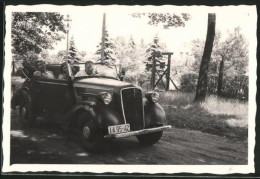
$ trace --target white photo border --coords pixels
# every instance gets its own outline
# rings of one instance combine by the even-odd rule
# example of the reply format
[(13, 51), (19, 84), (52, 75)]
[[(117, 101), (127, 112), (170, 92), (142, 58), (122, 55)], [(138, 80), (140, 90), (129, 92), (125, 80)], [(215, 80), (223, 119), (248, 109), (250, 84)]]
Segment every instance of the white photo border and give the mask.
[[(136, 6), (114, 5), (104, 6), (97, 5), (84, 7), (80, 6), (64, 5), (60, 6), (52, 5), (34, 5), (30, 6), (26, 5), (19, 5), (17, 6), (6, 6), (5, 14), (6, 24), (5, 47), (4, 90), (4, 104), (3, 102), (4, 109), (2, 129), (3, 133), (3, 139), (2, 143), (3, 151), (3, 165), (2, 172), (43, 172), (47, 171), (70, 172), (70, 173), (77, 172), (106, 173), (106, 172), (119, 173), (140, 173), (155, 174), (160, 173), (169, 174), (185, 172), (199, 174), (204, 173), (219, 174), (242, 173), (254, 173), (254, 157), (255, 135), (256, 100), (256, 79), (257, 81), (256, 72), (257, 64), (256, 55), (257, 39), (256, 35), (257, 21), (256, 6), (252, 5), (228, 6), (217, 7), (197, 6), (175, 6), (171, 5), (157, 6)], [(98, 10), (106, 12), (111, 11), (120, 11), (125, 12), (133, 8), (138, 12), (164, 12), (172, 10), (181, 12), (198, 11), (203, 11), (211, 13), (218, 13), (224, 8), (229, 8), (232, 12), (232, 9), (239, 8), (246, 10), (250, 13), (250, 25), (249, 29), (251, 29), (249, 45), (249, 98), (248, 105), (249, 103), (248, 112), (248, 165), (126, 165), (109, 165), (111, 164), (101, 165), (77, 164), (78, 165), (56, 164), (10, 164), (10, 133), (11, 113), (10, 109), (11, 89), (11, 61), (12, 57), (11, 52), (11, 13), (14, 12), (55, 12), (59, 11), (59, 12), (76, 11), (79, 8), (98, 8)]]

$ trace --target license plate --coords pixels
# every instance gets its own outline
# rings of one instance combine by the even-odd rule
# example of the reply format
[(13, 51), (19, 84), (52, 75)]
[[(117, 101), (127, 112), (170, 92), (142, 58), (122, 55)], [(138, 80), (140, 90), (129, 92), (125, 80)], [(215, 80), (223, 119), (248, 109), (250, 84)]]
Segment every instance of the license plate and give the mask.
[(130, 124), (123, 124), (121, 125), (109, 126), (108, 129), (108, 133), (111, 134), (115, 134), (129, 132), (130, 130)]

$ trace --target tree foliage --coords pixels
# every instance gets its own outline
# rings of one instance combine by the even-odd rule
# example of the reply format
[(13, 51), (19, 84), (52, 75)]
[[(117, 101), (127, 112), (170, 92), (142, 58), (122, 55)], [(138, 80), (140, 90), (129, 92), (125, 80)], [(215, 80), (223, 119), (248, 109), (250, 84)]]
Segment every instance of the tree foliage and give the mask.
[[(199, 73), (200, 66), (205, 44), (205, 42), (204, 40), (196, 39), (197, 40), (193, 40), (191, 44), (191, 54), (194, 60), (193, 61), (191, 65), (191, 70), (196, 73)], [(211, 55), (208, 70), (208, 74), (216, 74), (218, 71), (219, 58), (217, 58), (216, 53), (216, 45), (218, 45), (221, 34), (220, 32), (216, 32), (214, 39), (212, 52)]]
[(53, 44), (65, 37), (61, 34), (66, 32), (65, 27), (63, 21), (63, 16), (58, 13), (46, 12), (12, 12), (12, 26), (11, 30), (12, 46), (12, 54), (26, 56), (28, 52), (38, 54), (45, 49), (53, 49)]
[[(154, 37), (152, 43), (149, 44), (147, 49), (146, 52), (146, 59), (147, 59), (146, 63), (149, 64), (147, 63), (152, 63), (153, 54), (156, 52), (161, 52), (165, 51), (166, 47), (165, 49), (166, 45), (161, 43), (160, 42), (158, 35), (157, 35), (155, 36)], [(157, 61), (162, 61), (163, 59), (163, 57), (155, 57)], [(147, 70), (149, 70), (152, 68), (147, 67)]]
[[(146, 69), (146, 64), (151, 62), (153, 52), (158, 51), (162, 52), (166, 50), (166, 46), (165, 44), (160, 42), (158, 35), (155, 35), (153, 39), (150, 40), (153, 41), (149, 44), (146, 44), (143, 39), (138, 43), (132, 38), (131, 36), (129, 40), (127, 40), (123, 37), (118, 37), (115, 39), (116, 47), (116, 54), (117, 58), (119, 61), (120, 66), (126, 69), (126, 73), (125, 80), (136, 84), (145, 88), (149, 88), (150, 82), (151, 73), (150, 69)], [(156, 60), (160, 60), (163, 58), (159, 58)]]
[(139, 18), (144, 17), (148, 17), (148, 23), (149, 25), (153, 25), (157, 26), (158, 24), (162, 24), (165, 29), (169, 29), (171, 27), (176, 27), (185, 26), (185, 21), (186, 21), (190, 20), (191, 16), (189, 14), (185, 13), (178, 14), (172, 13), (134, 13), (133, 12), (132, 17)]
[[(231, 69), (232, 68), (233, 73), (241, 75), (246, 73), (247, 72), (248, 54), (248, 43), (245, 37), (241, 34), (240, 29), (238, 26), (237, 28), (235, 28), (233, 32), (229, 33), (227, 38), (223, 41), (222, 41), (217, 44), (216, 45), (214, 49), (214, 55), (216, 59), (217, 57), (220, 61), (224, 60), (226, 62), (225, 65), (225, 70)], [(231, 70), (230, 73), (232, 73)]]
[[(108, 33), (106, 29), (104, 36), (104, 62), (111, 65), (115, 64), (117, 59), (116, 58), (115, 54), (116, 46), (113, 40), (110, 38)], [(102, 50), (102, 41), (97, 47), (98, 49), (96, 53), (96, 54), (100, 54), (101, 55)], [(100, 63), (101, 59), (101, 56), (100, 57), (98, 60)]]
[(144, 42), (140, 43), (136, 43), (132, 36), (129, 40), (127, 40), (123, 37), (118, 37), (115, 39), (116, 49), (115, 54), (121, 67), (122, 68), (126, 69), (126, 73), (125, 80), (136, 84), (142, 86), (144, 78), (142, 78), (142, 74), (144, 71), (145, 67), (144, 63), (145, 59), (145, 50), (146, 50)]
[[(76, 47), (75, 42), (73, 37), (72, 36), (69, 43), (68, 56), (69, 61), (71, 61), (71, 63), (78, 63), (80, 60), (81, 62), (81, 59), (80, 54), (77, 48)], [(65, 57), (66, 59), (66, 56)]]
[[(212, 77), (214, 76), (214, 80), (217, 79), (213, 84), (218, 86), (213, 88), (209, 86), (208, 87), (209, 92), (211, 88), (217, 91), (215, 92), (210, 92), (213, 94), (218, 94), (219, 96), (223, 96), (227, 94), (232, 94), (227, 92), (227, 88), (228, 89), (232, 86), (228, 85), (227, 87), (227, 82), (229, 82), (233, 79), (241, 79), (245, 78), (248, 74), (248, 59), (249, 61), (248, 52), (248, 43), (245, 37), (241, 32), (240, 28), (238, 27), (230, 31), (225, 37), (218, 31), (215, 36), (213, 46), (211, 57), (208, 70), (208, 74)], [(187, 75), (193, 75), (193, 74), (197, 75), (201, 60), (203, 52), (205, 42), (202, 40), (197, 39), (197, 40), (192, 41), (191, 53), (193, 57), (194, 61)], [(237, 82), (243, 85), (238, 89), (246, 89), (243, 87), (245, 84), (240, 81)], [(181, 78), (187, 79), (184, 74)], [(237, 94), (235, 91), (232, 95)]]
[[(208, 73), (211, 74), (215, 74), (219, 73), (220, 65), (221, 61), (224, 59), (225, 62), (224, 69), (225, 72), (224, 75), (232, 76), (239, 75), (243, 75), (247, 74), (248, 70), (248, 43), (244, 35), (240, 33), (240, 28), (238, 27), (233, 30), (234, 31), (229, 32), (228, 36), (224, 38), (220, 32), (218, 31), (215, 36), (214, 41)], [(191, 69), (196, 73), (198, 73), (199, 67), (203, 52), (205, 41), (198, 39), (192, 41), (191, 46), (191, 53), (194, 60), (192, 64)]]

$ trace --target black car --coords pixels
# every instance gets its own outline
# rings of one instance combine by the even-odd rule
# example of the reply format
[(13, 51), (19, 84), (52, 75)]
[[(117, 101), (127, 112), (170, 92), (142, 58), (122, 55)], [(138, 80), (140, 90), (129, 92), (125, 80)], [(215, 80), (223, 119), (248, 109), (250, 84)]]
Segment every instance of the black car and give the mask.
[(68, 65), (70, 72), (69, 78), (65, 80), (57, 79), (60, 72), (59, 70), (61, 65), (53, 64), (46, 66), (47, 70), (52, 71), (56, 79), (51, 79), (37, 78), (32, 75), (34, 73), (28, 73), (25, 68), (22, 70), (25, 81), (21, 88), (13, 96), (11, 103), (13, 109), (19, 106), (19, 118), (24, 127), (29, 127), (35, 122), (37, 117), (41, 116), (45, 118), (56, 120), (61, 122), (63, 129), (67, 131), (76, 131), (78, 134), (84, 147), (89, 151), (97, 151), (102, 149), (103, 140), (114, 138), (120, 138), (132, 136), (136, 136), (140, 143), (147, 145), (152, 145), (159, 141), (162, 135), (164, 130), (172, 128), (166, 124), (166, 116), (164, 110), (157, 102), (159, 98), (159, 94), (155, 92), (149, 92), (144, 95), (141, 88), (132, 84), (122, 81), (122, 76), (119, 76), (115, 67), (102, 64), (96, 64), (97, 75), (76, 77), (74, 75), (82, 65)]

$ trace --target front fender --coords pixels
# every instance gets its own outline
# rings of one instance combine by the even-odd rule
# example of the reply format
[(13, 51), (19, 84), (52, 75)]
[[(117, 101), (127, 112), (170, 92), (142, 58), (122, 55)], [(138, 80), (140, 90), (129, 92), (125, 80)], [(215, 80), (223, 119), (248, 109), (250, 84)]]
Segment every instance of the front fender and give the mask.
[(151, 126), (159, 126), (165, 124), (166, 124), (166, 116), (165, 112), (161, 106), (160, 104), (156, 103), (152, 103), (150, 102), (146, 99), (144, 99), (144, 104), (145, 122), (145, 128), (147, 128)]
[(123, 124), (125, 122), (124, 121), (120, 114), (113, 109), (105, 105), (99, 106), (101, 105), (93, 106), (92, 106), (84, 104), (82, 104), (74, 106), (67, 116), (68, 116), (64, 125), (63, 127), (65, 131), (69, 129), (71, 125), (76, 127), (76, 123), (77, 119), (81, 113), (86, 112), (94, 119), (98, 127), (102, 129), (107, 129), (108, 126), (115, 125)]
[(104, 105), (100, 106), (97, 106), (95, 110), (96, 114), (95, 118), (98, 126), (99, 127), (103, 129), (107, 129), (108, 126), (124, 124), (124, 121), (121, 115), (115, 110), (114, 109)]

